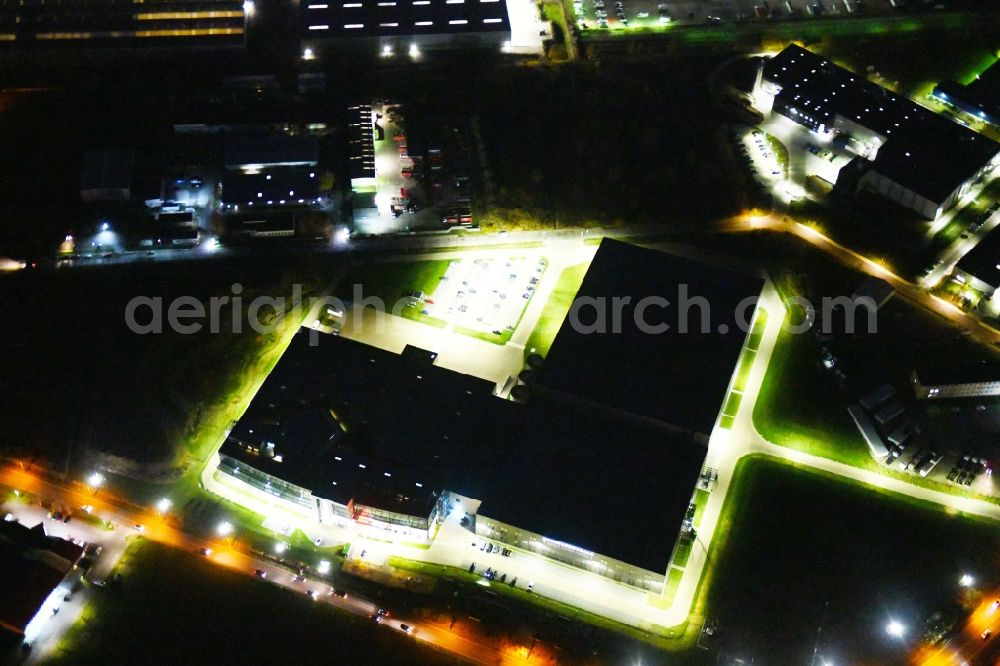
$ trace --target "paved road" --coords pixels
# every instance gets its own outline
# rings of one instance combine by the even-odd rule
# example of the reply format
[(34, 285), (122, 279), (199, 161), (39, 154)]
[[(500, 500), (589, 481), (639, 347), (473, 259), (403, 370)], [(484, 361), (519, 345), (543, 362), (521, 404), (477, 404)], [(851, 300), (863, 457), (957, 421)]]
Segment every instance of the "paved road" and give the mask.
[[(57, 482), (14, 467), (0, 468), (0, 484), (18, 489), (74, 507), (90, 504), (94, 506), (94, 513), (117, 524), (119, 532), (130, 530), (136, 524), (144, 526), (140, 536), (190, 552), (196, 552), (202, 548), (213, 549), (210, 558), (213, 562), (251, 576), (256, 569), (267, 571), (267, 581), (306, 593), (315, 590), (317, 602), (327, 603), (357, 615), (369, 617), (378, 609), (377, 605), (356, 595), (343, 598), (333, 595), (329, 584), (307, 579), (303, 581), (294, 580), (293, 573), (269, 561), (252, 557), (222, 542), (196, 537), (175, 528), (168, 519), (157, 515), (153, 509), (140, 509), (111, 497), (101, 490), (94, 494), (82, 484)], [(488, 664), (523, 664), (526, 660), (502, 653), (490, 646), (453, 633), (443, 627), (423, 622), (418, 623), (405, 617), (392, 617), (383, 623), (398, 632), (400, 623), (407, 623), (414, 628), (413, 637), (475, 663)], [(20, 514), (28, 511), (23, 505), (11, 505), (5, 509)]]
[(728, 231), (767, 230), (790, 233), (812, 245), (846, 266), (869, 275), (880, 278), (888, 282), (900, 296), (948, 320), (974, 339), (984, 344), (997, 344), (1000, 340), (1000, 332), (973, 315), (962, 310), (953, 304), (928, 292), (921, 287), (895, 274), (884, 266), (840, 244), (810, 227), (778, 214), (758, 216), (740, 216), (721, 223), (720, 227)]

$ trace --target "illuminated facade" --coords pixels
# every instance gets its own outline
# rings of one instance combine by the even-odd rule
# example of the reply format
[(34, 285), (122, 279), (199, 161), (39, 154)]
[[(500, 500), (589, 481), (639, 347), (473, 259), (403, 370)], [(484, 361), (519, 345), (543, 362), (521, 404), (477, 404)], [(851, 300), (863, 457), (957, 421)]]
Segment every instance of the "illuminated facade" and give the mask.
[(45, 44), (95, 44), (116, 45), (129, 42), (147, 44), (172, 42), (225, 43), (242, 44), (245, 30), (245, 14), (243, 0), (157, 0), (146, 2), (139, 0), (59, 0), (54, 2), (43, 0), (0, 0), (0, 48), (4, 45), (21, 47)]
[(373, 51), (386, 56), (397, 55), (418, 57), (421, 51), (445, 48), (502, 48), (512, 37), (506, 0), (302, 0), (300, 12), (302, 43), (307, 52), (316, 51), (326, 46), (368, 44)]

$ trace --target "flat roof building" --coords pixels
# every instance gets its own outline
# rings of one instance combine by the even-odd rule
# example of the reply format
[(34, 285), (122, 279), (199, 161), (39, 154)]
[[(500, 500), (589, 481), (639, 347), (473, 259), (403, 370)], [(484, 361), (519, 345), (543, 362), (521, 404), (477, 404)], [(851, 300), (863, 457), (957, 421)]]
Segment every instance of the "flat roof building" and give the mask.
[(933, 94), (945, 103), (955, 106), (966, 113), (983, 121), (996, 125), (1000, 125), (1000, 60), (996, 60), (992, 65), (975, 77), (973, 81), (965, 85), (952, 81), (943, 82), (935, 87)]
[[(619, 393), (636, 392), (634, 405), (621, 404), (619, 395), (597, 392), (567, 398), (566, 388), (538, 389), (521, 403), (495, 398), (493, 383), (435, 366), (436, 355), (409, 346), (399, 355), (344, 338), (301, 329), (221, 448), (218, 472), (296, 504), (323, 522), (391, 532), (400, 538), (432, 540), (437, 524), (462, 501), (464, 525), (478, 535), (524, 548), (574, 566), (594, 568), (606, 576), (653, 592), (662, 592), (665, 572), (704, 464), (707, 438), (722, 405), (746, 333), (708, 337), (693, 347), (683, 335), (607, 335), (600, 352), (619, 359), (608, 379)], [(656, 252), (605, 240), (580, 294), (600, 294), (609, 285), (640, 295), (665, 293), (661, 275), (714, 287), (720, 323), (741, 295), (756, 296), (763, 282)], [(572, 356), (576, 341), (559, 342), (569, 356), (554, 365), (559, 378), (579, 376), (568, 368), (572, 359), (595, 375), (607, 372), (607, 361), (588, 352)], [(620, 378), (625, 368), (653, 385), (642, 390)], [(636, 274), (632, 279), (607, 282), (615, 272)], [(700, 363), (684, 357), (700, 352)]]
[(303, 48), (315, 51), (326, 45), (342, 45), (356, 47), (360, 44), (368, 44), (374, 53), (418, 57), (420, 51), (447, 48), (500, 48), (511, 39), (511, 29), (506, 0), (338, 0), (334, 1), (306, 0), (300, 4), (300, 24)]
[(1000, 396), (1000, 363), (982, 363), (955, 367), (950, 366), (926, 365), (912, 372), (911, 381), (917, 399), (948, 399), (993, 397)]
[(1000, 286), (1000, 228), (994, 228), (957, 262), (954, 270), (955, 276), (960, 280), (968, 284), (988, 298), (992, 297)]
[(247, 213), (265, 210), (322, 206), (327, 201), (320, 189), (319, 156), (319, 138), (311, 134), (293, 135), (277, 131), (270, 132), (234, 133), (226, 138), (224, 150), (224, 172), (221, 178), (219, 200), (225, 213)]
[[(593, 405), (600, 405), (649, 421), (700, 435), (705, 442), (716, 422), (754, 314), (764, 279), (604, 238), (581, 285), (575, 304), (550, 348), (538, 382), (539, 388)], [(602, 325), (607, 333), (593, 332)]]
[(69, 541), (46, 535), (44, 525), (40, 523), (31, 528), (13, 521), (0, 521), (0, 628), (32, 640), (40, 626), (52, 613), (62, 595), (54, 592), (83, 554), (83, 548)]
[(820, 134), (834, 134), (857, 157), (840, 172), (837, 185), (848, 184), (852, 190), (875, 192), (930, 219), (935, 219), (959, 200), (974, 182), (988, 174), (1000, 161), (1000, 144), (928, 110), (793, 43), (763, 65), (758, 104)]
[(208, 44), (243, 45), (245, 18), (242, 0), (162, 0), (155, 3), (144, 4), (128, 0), (60, 0), (56, 2), (41, 0), (0, 0), (0, 48), (55, 46), (141, 46), (191, 44), (204, 45)]

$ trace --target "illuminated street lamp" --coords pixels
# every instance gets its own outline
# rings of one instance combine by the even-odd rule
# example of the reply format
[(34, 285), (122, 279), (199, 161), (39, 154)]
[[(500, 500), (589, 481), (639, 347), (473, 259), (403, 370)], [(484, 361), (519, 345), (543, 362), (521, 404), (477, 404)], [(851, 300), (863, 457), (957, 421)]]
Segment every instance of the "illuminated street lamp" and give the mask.
[(277, 542), (274, 548), (275, 552), (280, 555), (284, 553), (287, 547), (284, 542)]
[(966, 573), (962, 575), (959, 581), (960, 587), (970, 587), (975, 583), (974, 579), (971, 575)]
[(248, 19), (255, 14), (255, 4), (254, 0), (245, 0), (243, 3), (243, 8), (245, 15)]
[(104, 476), (96, 471), (90, 475), (87, 480), (87, 485), (90, 487), (92, 495), (96, 493), (99, 488), (101, 487), (105, 480)]
[(318, 572), (325, 575), (325, 574), (329, 573), (331, 566), (329, 561), (324, 560), (320, 562), (318, 568)]
[(902, 638), (905, 633), (907, 627), (895, 620), (891, 620), (886, 626), (886, 632), (891, 636), (895, 638)]
[(227, 521), (223, 521), (218, 525), (217, 530), (218, 535), (224, 537), (229, 536), (233, 533), (234, 529), (233, 525)]
[(161, 498), (157, 503), (156, 507), (158, 512), (161, 514), (166, 514), (170, 509), (173, 503), (167, 498)]

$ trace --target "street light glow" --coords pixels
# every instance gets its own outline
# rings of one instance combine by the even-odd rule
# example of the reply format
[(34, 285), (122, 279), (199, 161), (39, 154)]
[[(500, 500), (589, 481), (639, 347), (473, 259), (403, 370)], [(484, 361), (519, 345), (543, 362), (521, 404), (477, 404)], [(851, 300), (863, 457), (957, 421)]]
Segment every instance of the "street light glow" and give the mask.
[(974, 579), (971, 575), (966, 573), (962, 575), (959, 582), (960, 586), (965, 587), (971, 587), (974, 583)]
[(167, 498), (161, 498), (157, 503), (157, 509), (159, 513), (164, 514), (168, 512), (172, 505), (172, 501)]
[(226, 536), (230, 535), (233, 531), (233, 525), (227, 521), (224, 521), (218, 525), (217, 531), (220, 536)]
[(905, 632), (905, 626), (899, 622), (895, 620), (890, 620), (886, 627), (886, 631), (889, 635), (897, 638), (901, 638)]
[(274, 548), (275, 552), (280, 555), (284, 553), (286, 549), (286, 544), (283, 542), (277, 542)]
[(90, 487), (94, 488), (99, 488), (103, 483), (105, 479), (102, 474), (96, 472), (91, 474), (88, 478), (87, 482)]
[(253, 16), (255, 12), (255, 4), (254, 0), (245, 0), (243, 4), (243, 9), (245, 14), (248, 19)]
[(329, 573), (331, 566), (329, 561), (324, 560), (319, 562), (318, 569), (319, 574), (325, 574)]

